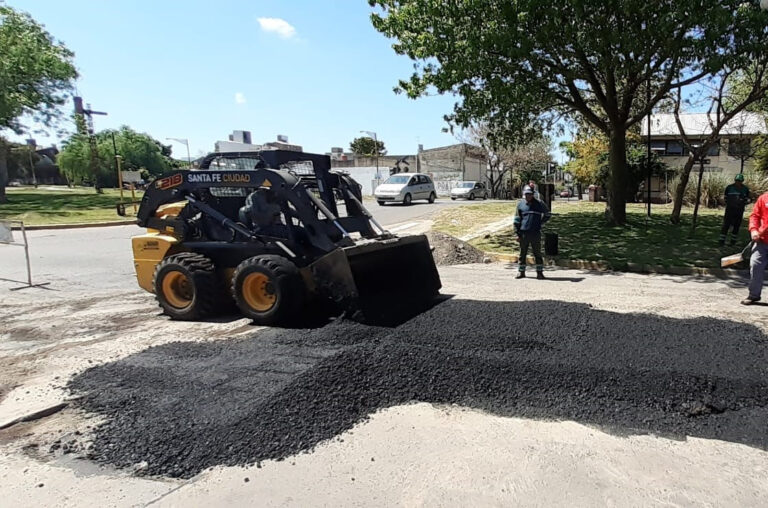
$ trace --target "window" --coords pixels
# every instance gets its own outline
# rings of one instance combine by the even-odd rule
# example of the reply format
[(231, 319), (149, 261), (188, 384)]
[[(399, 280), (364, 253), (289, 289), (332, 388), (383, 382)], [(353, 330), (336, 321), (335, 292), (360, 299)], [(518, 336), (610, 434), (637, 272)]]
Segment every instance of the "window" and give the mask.
[(418, 184), (418, 177), (415, 176), (411, 178), (408, 184), (410, 186), (412, 186)]
[(682, 143), (675, 141), (668, 141), (666, 149), (666, 155), (683, 155), (683, 147)]
[(715, 143), (715, 144), (709, 147), (707, 153), (708, 156), (718, 156), (720, 152), (720, 147), (719, 143)]
[(428, 178), (425, 176), (421, 175), (418, 177), (420, 185), (421, 184), (428, 184), (429, 182)]
[(729, 139), (728, 155), (737, 157), (742, 156), (749, 156), (751, 149), (751, 140), (745, 139)]
[(384, 183), (387, 184), (405, 184), (409, 181), (407, 176), (399, 175), (394, 175), (387, 179)]
[(666, 141), (653, 141), (652, 139), (651, 143), (651, 147), (652, 151), (654, 151), (662, 155), (665, 154), (666, 150)]

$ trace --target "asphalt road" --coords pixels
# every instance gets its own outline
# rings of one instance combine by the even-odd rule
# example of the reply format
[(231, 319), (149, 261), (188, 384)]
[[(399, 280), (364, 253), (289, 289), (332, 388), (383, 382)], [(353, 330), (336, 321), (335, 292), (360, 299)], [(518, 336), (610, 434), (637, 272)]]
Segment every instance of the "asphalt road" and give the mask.
[[(36, 231), (28, 232), (29, 237), (33, 282), (48, 282), (50, 289), (83, 292), (98, 292), (119, 289), (134, 289), (134, 285), (126, 288), (126, 280), (133, 280), (134, 274), (129, 239), (143, 231), (137, 226), (110, 226), (112, 227)], [(431, 218), (437, 212), (447, 207), (460, 206), (466, 202), (440, 198), (435, 204), (415, 203), (411, 206), (393, 205), (378, 206), (374, 201), (366, 201), (366, 205), (379, 223), (386, 227), (401, 226)], [(0, 249), (0, 290), (18, 286), (18, 281), (26, 281), (23, 248), (3, 245)]]

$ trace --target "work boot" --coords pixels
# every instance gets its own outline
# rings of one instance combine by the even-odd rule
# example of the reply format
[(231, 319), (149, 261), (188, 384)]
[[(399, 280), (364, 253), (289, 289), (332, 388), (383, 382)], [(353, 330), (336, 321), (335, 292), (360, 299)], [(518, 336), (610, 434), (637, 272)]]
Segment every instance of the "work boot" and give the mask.
[(756, 298), (752, 297), (748, 297), (740, 302), (743, 305), (752, 305), (761, 300), (760, 296)]
[(538, 271), (537, 274), (537, 279), (540, 280), (544, 280), (545, 278), (545, 277), (542, 271)]
[(515, 278), (516, 279), (521, 279), (526, 277), (526, 275), (524, 271), (519, 271)]

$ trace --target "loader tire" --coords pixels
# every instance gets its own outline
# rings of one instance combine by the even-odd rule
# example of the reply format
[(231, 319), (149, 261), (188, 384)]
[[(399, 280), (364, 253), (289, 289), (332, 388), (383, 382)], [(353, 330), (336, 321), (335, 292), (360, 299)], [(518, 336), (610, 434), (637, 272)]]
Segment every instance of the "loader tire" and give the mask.
[(234, 273), (232, 281), (232, 294), (241, 312), (257, 324), (267, 326), (284, 325), (300, 321), (302, 310), (306, 297), (306, 291), (303, 280), (296, 265), (284, 257), (273, 255), (262, 255), (249, 258), (240, 263)]
[(172, 255), (164, 259), (157, 265), (154, 276), (153, 284), (157, 301), (163, 310), (165, 314), (176, 320), (192, 321), (206, 318), (216, 313), (221, 294), (221, 287), (212, 261), (205, 256), (194, 253), (186, 252)]

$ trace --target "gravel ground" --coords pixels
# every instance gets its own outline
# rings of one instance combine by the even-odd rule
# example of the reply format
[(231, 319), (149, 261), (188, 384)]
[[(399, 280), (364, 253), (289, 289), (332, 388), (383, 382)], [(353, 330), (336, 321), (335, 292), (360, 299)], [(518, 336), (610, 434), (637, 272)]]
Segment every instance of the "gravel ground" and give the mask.
[(445, 266), (462, 264), (481, 263), (486, 256), (483, 252), (471, 245), (453, 236), (439, 232), (431, 231), (427, 233), (429, 241), (431, 247), (434, 247), (433, 256), (435, 263), (439, 266)]
[[(268, 459), (283, 459), (333, 438), (381, 408), (416, 401), (467, 406), (506, 416), (578, 421), (620, 435), (652, 433), (678, 439), (690, 436), (725, 440), (768, 450), (768, 338), (754, 326), (711, 318), (675, 319), (646, 314), (625, 314), (591, 309), (590, 305), (555, 301), (521, 302), (494, 302), (452, 299), (392, 330), (338, 321), (313, 330), (263, 330), (248, 338), (201, 343), (173, 343), (151, 348), (121, 360), (91, 368), (72, 379), (69, 385), (83, 410), (106, 417), (93, 436), (89, 456), (102, 463), (135, 468), (139, 473), (188, 478), (213, 465), (244, 465)], [(567, 327), (546, 322), (569, 322)]]

